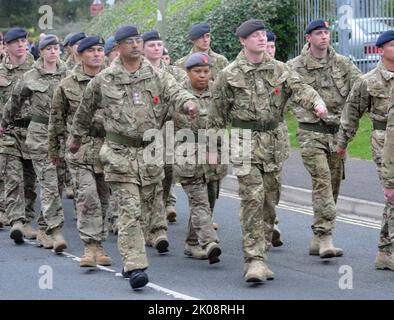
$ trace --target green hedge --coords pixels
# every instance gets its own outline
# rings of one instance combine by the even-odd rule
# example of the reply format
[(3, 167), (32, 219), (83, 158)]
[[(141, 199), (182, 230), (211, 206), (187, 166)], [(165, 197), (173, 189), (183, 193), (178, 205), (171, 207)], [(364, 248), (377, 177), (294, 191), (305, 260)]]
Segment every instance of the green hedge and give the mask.
[[(235, 30), (243, 21), (253, 18), (258, 18), (264, 20), (270, 30), (278, 35), (278, 53), (277, 58), (284, 61), (288, 58), (291, 47), (295, 40), (296, 33), (294, 21), (295, 9), (295, 0), (247, 0), (243, 1), (235, 0), (196, 0), (191, 2), (187, 0), (168, 0), (165, 14), (167, 33), (166, 44), (175, 61), (189, 52), (191, 45), (187, 38), (188, 30), (193, 23), (204, 21), (208, 22), (212, 27), (213, 49), (217, 52), (225, 55), (229, 60), (233, 60), (241, 49), (239, 41), (235, 35)], [(89, 25), (86, 31), (91, 34), (100, 34), (105, 37), (113, 34), (120, 25), (129, 24), (137, 24), (143, 32), (156, 27), (157, 9), (157, 1), (141, 0), (128, 0), (110, 9), (106, 10), (102, 15), (94, 19)]]

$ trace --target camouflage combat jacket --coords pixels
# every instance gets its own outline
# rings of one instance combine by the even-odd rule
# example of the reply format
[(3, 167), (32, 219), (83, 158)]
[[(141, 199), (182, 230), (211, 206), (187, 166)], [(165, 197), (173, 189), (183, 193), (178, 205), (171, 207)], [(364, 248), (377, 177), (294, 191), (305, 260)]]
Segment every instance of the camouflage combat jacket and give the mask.
[[(49, 117), (53, 94), (55, 89), (63, 78), (67, 75), (67, 70), (63, 62), (59, 60), (57, 64), (57, 71), (54, 73), (50, 73), (45, 70), (42, 58), (39, 58), (32, 70), (25, 73), (15, 86), (12, 93), (11, 98), (6, 104), (1, 125), (6, 128), (13, 123), (15, 119), (26, 118), (30, 118), (31, 121), (27, 130), (27, 134), (25, 144), (32, 159), (40, 159), (47, 157), (48, 149), (48, 129)], [(26, 109), (24, 101), (29, 101), (30, 108)]]
[(85, 74), (83, 70), (82, 64), (78, 64), (72, 71), (71, 75), (65, 78), (56, 89), (53, 98), (48, 131), (49, 153), (50, 158), (61, 158), (65, 157), (67, 161), (77, 165), (87, 166), (96, 173), (102, 173), (102, 167), (98, 159), (98, 155), (104, 141), (105, 132), (103, 127), (102, 110), (95, 113), (89, 134), (83, 141), (84, 143), (76, 154), (72, 154), (65, 149), (66, 142), (70, 135), (74, 115), (78, 108), (82, 99), (83, 93), (92, 77)]
[[(27, 131), (27, 127), (29, 123), (28, 114), (29, 103), (27, 100), (23, 109), (23, 113), (19, 115), (19, 119), (16, 118), (16, 123), (10, 124), (4, 136), (0, 138), (0, 153), (13, 155), (25, 158), (30, 160), (30, 156), (26, 149), (25, 142)], [(5, 105), (11, 96), (13, 88), (19, 79), (34, 66), (34, 57), (28, 52), (26, 62), (19, 66), (10, 64), (9, 57), (6, 57), (0, 65), (0, 115), (3, 116), (4, 109)]]
[[(212, 96), (211, 92), (212, 88), (212, 83), (209, 84), (209, 88), (202, 93), (197, 92), (191, 85), (189, 78), (181, 85), (198, 99), (200, 107), (198, 118), (191, 121), (184, 115), (175, 113), (173, 117), (177, 125), (177, 129), (189, 129), (193, 132), (196, 143), (195, 144), (194, 162), (183, 161), (179, 163), (175, 162), (174, 167), (174, 175), (177, 182), (182, 183), (192, 183), (192, 180), (200, 181), (202, 177), (207, 182), (211, 180), (220, 180), (226, 176), (228, 168), (226, 164), (219, 165), (216, 169), (208, 164), (200, 164), (198, 163), (203, 159), (198, 159), (199, 153), (199, 145), (201, 149), (204, 145), (207, 152), (208, 152), (207, 144), (203, 141), (199, 141), (198, 133), (200, 129), (207, 129), (208, 114), (208, 110), (212, 100)], [(181, 159), (184, 151), (184, 145), (182, 142), (176, 141), (175, 148), (176, 159)], [(187, 157), (192, 157), (193, 155), (186, 154)], [(202, 160), (206, 163), (207, 163), (206, 158)]]
[(305, 114), (298, 109), (302, 109), (302, 106), (293, 106), (297, 120), (301, 123), (322, 123), (332, 127), (336, 134), (330, 134), (314, 131), (298, 130), (298, 137), (301, 148), (314, 147), (324, 149), (331, 152), (335, 152), (336, 148), (336, 138), (340, 121), (341, 114), (350, 91), (355, 82), (361, 75), (359, 69), (354, 65), (350, 59), (336, 53), (332, 47), (329, 48), (329, 54), (327, 58), (319, 60), (312, 56), (309, 49), (309, 43), (303, 47), (301, 55), (288, 62), (291, 68), (299, 74), (303, 82), (314, 88), (319, 94), (326, 104), (328, 111), (328, 117), (323, 120), (321, 120), (312, 113)]
[[(267, 127), (267, 130), (252, 130), (251, 145), (251, 159), (231, 157), (234, 167), (243, 162), (248, 162), (261, 165), (265, 173), (281, 170), (285, 156), (283, 143), (287, 143), (287, 139), (283, 138), (284, 131), (277, 126), (282, 119), (285, 106), (289, 98), (299, 107), (297, 111), (314, 116), (314, 107), (325, 104), (315, 90), (302, 82), (297, 73), (284, 63), (274, 60), (264, 53), (262, 63), (258, 64), (249, 63), (242, 51), (234, 61), (220, 73), (214, 84), (212, 105), (209, 111), (208, 128), (224, 128), (230, 124), (235, 128), (257, 127)], [(244, 140), (241, 133), (239, 140)], [(240, 156), (240, 150), (236, 150)]]
[[(121, 59), (117, 58), (109, 67), (92, 79), (85, 90), (81, 104), (74, 117), (72, 131), (74, 139), (83, 141), (89, 134), (89, 130), (93, 116), (98, 109), (102, 109), (106, 134), (105, 142), (100, 152), (100, 159), (104, 167), (106, 181), (128, 182), (143, 185), (158, 183), (164, 178), (163, 161), (164, 150), (161, 131), (163, 120), (168, 114), (168, 105), (174, 104), (176, 112), (183, 112), (183, 105), (190, 100), (196, 101), (194, 97), (178, 85), (176, 81), (169, 73), (156, 70), (145, 58), (141, 58), (140, 68), (134, 73), (129, 73), (124, 67)], [(150, 150), (155, 147), (157, 157), (151, 161), (144, 161), (145, 149)], [(153, 133), (158, 140), (151, 144), (143, 142), (144, 133)]]
[(368, 112), (369, 116), (373, 123), (374, 130), (372, 133), (372, 146), (375, 163), (381, 164), (381, 155), (385, 138), (385, 132), (387, 121), (387, 115), (388, 109), (393, 105), (392, 92), (394, 85), (394, 73), (387, 70), (383, 63), (379, 62), (378, 66), (365, 75), (354, 85), (342, 114), (340, 129), (338, 137), (338, 144), (346, 148), (355, 135), (358, 129), (360, 120), (364, 113)]

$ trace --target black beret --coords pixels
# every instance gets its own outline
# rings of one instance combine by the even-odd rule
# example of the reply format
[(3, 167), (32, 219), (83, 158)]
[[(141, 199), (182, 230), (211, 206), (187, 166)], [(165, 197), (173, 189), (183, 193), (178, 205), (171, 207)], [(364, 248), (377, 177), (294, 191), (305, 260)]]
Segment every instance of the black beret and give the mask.
[(148, 32), (145, 32), (142, 36), (144, 42), (153, 41), (161, 40), (161, 37), (158, 31), (154, 30), (152, 30)]
[(204, 34), (209, 33), (210, 33), (210, 27), (207, 23), (203, 22), (201, 23), (197, 23), (193, 25), (192, 26), (189, 32), (189, 36), (188, 34), (190, 40), (195, 40), (203, 36)]
[(19, 28), (13, 28), (8, 31), (7, 32), (4, 37), (4, 41), (5, 43), (9, 43), (16, 40), (23, 38), (27, 38), (28, 33), (27, 32), (25, 29)]
[(376, 44), (377, 47), (381, 47), (386, 43), (390, 41), (394, 40), (394, 30), (390, 30), (381, 34), (378, 38)]
[(139, 32), (137, 26), (133, 25), (128, 25), (120, 28), (118, 30), (115, 35), (115, 41), (118, 42), (119, 42), (129, 37), (139, 36)]
[(82, 32), (78, 32), (80, 33), (75, 33), (74, 35), (70, 37), (69, 41), (69, 45), (72, 46), (73, 46), (79, 41), (85, 38), (86, 38), (86, 34)]
[(272, 32), (267, 32), (267, 41), (270, 42), (274, 42), (276, 41), (276, 37), (274, 33)]
[(320, 29), (324, 29), (329, 30), (329, 24), (327, 21), (321, 20), (315, 20), (311, 22), (310, 22), (305, 30), (305, 34), (309, 34), (315, 30)]
[(185, 62), (185, 68), (187, 69), (191, 69), (192, 67), (199, 66), (212, 66), (212, 61), (211, 57), (207, 54), (203, 52), (196, 52), (189, 56)]
[(241, 24), (236, 31), (236, 35), (242, 38), (246, 38), (251, 34), (256, 31), (261, 30), (266, 30), (264, 23), (262, 20), (255, 19), (251, 19), (251, 20), (246, 21)]
[(81, 41), (78, 46), (77, 51), (79, 53), (81, 53), (85, 50), (90, 48), (94, 46), (100, 46), (104, 47), (105, 43), (103, 39), (101, 37), (95, 36), (90, 36), (81, 40)]
[(49, 45), (55, 45), (59, 44), (59, 40), (58, 40), (57, 36), (53, 35), (46, 35), (39, 43), (39, 50), (41, 50), (48, 46)]
[(77, 33), (68, 33), (70, 34), (66, 35), (65, 39), (64, 37), (63, 46), (65, 47), (69, 45), (69, 42), (72, 36), (76, 34)]
[(114, 48), (116, 44), (115, 38), (116, 37), (112, 36), (106, 40), (105, 45), (105, 55), (109, 55), (112, 51)]

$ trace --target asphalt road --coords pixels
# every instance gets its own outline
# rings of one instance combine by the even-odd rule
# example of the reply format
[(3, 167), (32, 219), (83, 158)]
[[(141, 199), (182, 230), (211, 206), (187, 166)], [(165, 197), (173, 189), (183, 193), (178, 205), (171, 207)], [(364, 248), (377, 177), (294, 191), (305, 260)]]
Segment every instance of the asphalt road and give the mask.
[[(308, 209), (279, 206), (278, 215), (285, 242), (283, 247), (270, 251), (268, 265), (276, 273), (276, 279), (261, 285), (249, 285), (243, 281), (243, 262), (241, 246), (241, 232), (238, 214), (239, 202), (236, 195), (224, 194), (218, 202), (214, 220), (220, 224), (219, 234), (223, 252), (220, 263), (210, 266), (207, 261), (200, 261), (185, 257), (183, 251), (187, 220), (187, 203), (183, 191), (177, 186), (178, 201), (177, 205), (178, 223), (169, 226), (170, 254), (159, 256), (153, 248), (147, 248), (150, 264), (148, 271), (151, 283), (141, 291), (133, 291), (126, 280), (119, 275), (121, 268), (121, 260), (116, 247), (116, 237), (111, 234), (105, 246), (115, 262), (107, 269), (80, 269), (78, 259), (83, 253), (83, 247), (76, 230), (70, 200), (65, 200), (66, 219), (65, 234), (69, 247), (65, 255), (55, 256), (52, 251), (36, 247), (31, 241), (17, 247), (9, 238), (9, 229), (0, 230), (0, 299), (5, 300), (21, 299), (50, 300), (82, 300), (86, 299), (153, 300), (184, 299), (243, 300), (292, 299), (394, 299), (392, 284), (394, 273), (387, 271), (378, 271), (374, 269), (374, 261), (377, 249), (379, 226), (373, 223), (342, 219), (338, 222), (334, 237), (336, 245), (345, 249), (345, 257), (328, 260), (308, 256), (308, 247), (312, 236), (310, 228), (312, 218)], [(47, 287), (51, 287), (48, 269), (52, 271), (52, 289), (43, 289), (42, 284)], [(342, 288), (345, 282), (347, 289)]]

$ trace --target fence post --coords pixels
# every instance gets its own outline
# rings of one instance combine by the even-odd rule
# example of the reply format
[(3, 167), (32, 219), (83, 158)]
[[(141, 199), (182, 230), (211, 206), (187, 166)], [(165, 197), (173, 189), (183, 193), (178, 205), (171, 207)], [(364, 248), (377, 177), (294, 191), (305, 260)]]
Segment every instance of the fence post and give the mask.
[(337, 0), (337, 6), (338, 10), (337, 14), (338, 18), (338, 34), (339, 44), (338, 49), (339, 53), (345, 56), (350, 56), (350, 49), (349, 42), (351, 29), (349, 24), (351, 19), (353, 18), (352, 15), (353, 10), (351, 6), (351, 0)]

